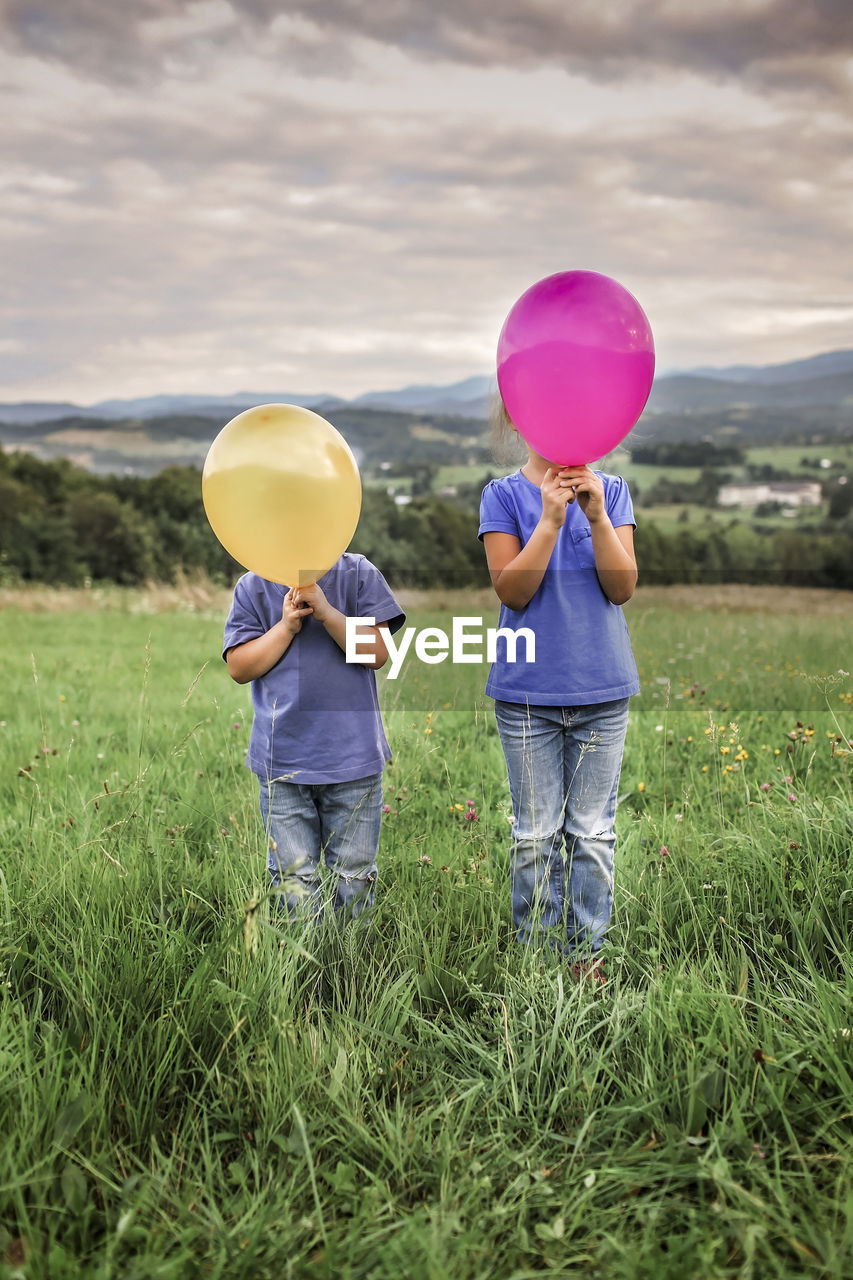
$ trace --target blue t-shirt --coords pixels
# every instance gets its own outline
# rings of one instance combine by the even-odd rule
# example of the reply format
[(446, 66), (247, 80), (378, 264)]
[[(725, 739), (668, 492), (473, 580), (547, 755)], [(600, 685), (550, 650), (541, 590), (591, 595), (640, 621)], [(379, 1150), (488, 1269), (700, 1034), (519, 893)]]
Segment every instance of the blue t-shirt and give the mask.
[[(317, 620), (308, 615), (281, 659), (266, 674), (252, 681), (253, 723), (245, 764), (260, 777), (312, 784), (354, 780), (382, 771), (391, 754), (381, 720), (374, 669), (364, 664), (347, 663), (344, 653)], [(406, 618), (381, 573), (362, 554), (346, 553), (318, 581), (329, 603), (348, 617), (371, 617), (394, 633)], [(282, 616), (283, 599), (289, 589), (250, 572), (238, 580), (224, 631), (223, 658), (229, 649), (265, 634)]]
[[(606, 599), (595, 568), (590, 525), (576, 501), (567, 506), (565, 523), (560, 530), (543, 581), (525, 608), (515, 611), (501, 604), (499, 627), (514, 630), (529, 628), (535, 635), (535, 661), (527, 662), (527, 648), (522, 637), (516, 645), (514, 662), (508, 661), (507, 644), (500, 638), (485, 692), (497, 700), (545, 706), (586, 705), (623, 698), (639, 692), (640, 684), (622, 608)], [(514, 534), (524, 547), (538, 524), (542, 511), (541, 490), (519, 471), (488, 483), (481, 497), (479, 536), (495, 530)], [(632, 502), (623, 478), (596, 471), (603, 482), (606, 509), (614, 527), (634, 523)]]

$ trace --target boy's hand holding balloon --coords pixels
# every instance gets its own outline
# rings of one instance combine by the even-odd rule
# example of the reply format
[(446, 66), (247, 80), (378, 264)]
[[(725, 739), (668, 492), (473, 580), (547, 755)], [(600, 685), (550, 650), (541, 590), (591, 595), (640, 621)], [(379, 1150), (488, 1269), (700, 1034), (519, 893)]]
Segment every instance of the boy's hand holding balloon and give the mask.
[(290, 592), (298, 606), (306, 613), (315, 617), (319, 623), (326, 623), (332, 610), (321, 587), (316, 583), (302, 586)]
[(303, 619), (311, 613), (311, 607), (298, 600), (296, 590), (292, 588), (284, 594), (282, 609), (282, 620), (292, 635), (296, 635), (301, 629)]

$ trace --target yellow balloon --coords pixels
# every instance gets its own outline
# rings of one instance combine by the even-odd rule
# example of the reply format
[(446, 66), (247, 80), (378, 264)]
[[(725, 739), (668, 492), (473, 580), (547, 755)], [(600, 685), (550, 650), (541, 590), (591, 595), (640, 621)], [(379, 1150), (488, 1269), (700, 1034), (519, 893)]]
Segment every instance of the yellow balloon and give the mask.
[(288, 586), (309, 585), (332, 566), (347, 548), (357, 525), (361, 504), (361, 483), (356, 461), (344, 438), (328, 421), (308, 409), (288, 404), (266, 404), (241, 412), (221, 429), (208, 451), (202, 475), (202, 497), (207, 517), (219, 541), (238, 562), (266, 579)]

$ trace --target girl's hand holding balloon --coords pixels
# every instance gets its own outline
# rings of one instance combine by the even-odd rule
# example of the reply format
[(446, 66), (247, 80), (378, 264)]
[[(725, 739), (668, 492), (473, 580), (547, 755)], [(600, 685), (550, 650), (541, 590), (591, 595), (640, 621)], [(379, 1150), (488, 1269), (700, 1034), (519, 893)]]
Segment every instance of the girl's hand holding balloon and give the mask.
[(555, 529), (562, 527), (565, 522), (567, 503), (573, 500), (572, 490), (568, 488), (565, 479), (567, 472), (563, 469), (549, 467), (546, 471), (540, 486), (540, 490), (542, 497), (542, 514), (543, 520)]
[(564, 468), (560, 473), (560, 483), (569, 489), (568, 503), (577, 500), (579, 506), (591, 524), (596, 523), (606, 515), (603, 482), (589, 466)]

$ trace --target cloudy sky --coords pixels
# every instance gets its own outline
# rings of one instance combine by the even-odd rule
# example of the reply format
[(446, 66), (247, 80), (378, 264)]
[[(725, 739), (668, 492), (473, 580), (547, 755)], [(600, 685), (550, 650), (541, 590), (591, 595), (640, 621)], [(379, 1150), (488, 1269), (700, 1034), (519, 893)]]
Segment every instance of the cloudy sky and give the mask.
[(584, 267), (615, 277), (641, 301), (655, 334), (659, 371), (710, 364), (775, 362), (853, 345), (853, 7), (848, 0), (187, 0), (4, 0), (0, 4), (0, 254), (3, 261), (0, 400), (70, 398), (86, 404), (109, 396), (248, 390), (345, 395), (492, 372), (498, 333), (511, 304), (531, 283), (555, 271)]

